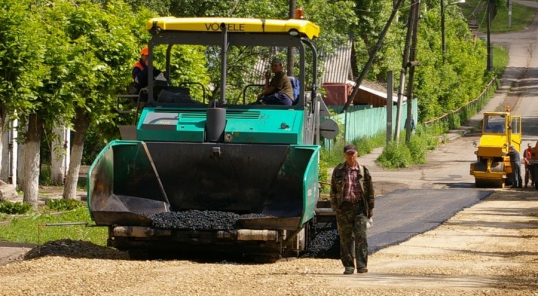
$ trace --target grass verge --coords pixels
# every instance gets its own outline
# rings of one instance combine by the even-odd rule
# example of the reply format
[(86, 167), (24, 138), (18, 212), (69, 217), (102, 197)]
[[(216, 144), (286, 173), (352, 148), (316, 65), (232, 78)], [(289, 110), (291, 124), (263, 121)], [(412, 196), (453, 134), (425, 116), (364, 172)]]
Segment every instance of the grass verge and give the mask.
[(492, 49), (493, 49), (493, 66), (495, 73), (497, 77), (501, 77), (503, 74), (508, 64), (509, 60), (509, 53), (508, 48), (502, 46), (494, 45)]
[(85, 222), (89, 225), (93, 224), (86, 206), (81, 206), (71, 210), (62, 212), (56, 212), (46, 207), (40, 207), (37, 211), (24, 215), (1, 215), (4, 219), (4, 223), (0, 225), (0, 241), (36, 244), (42, 244), (51, 241), (65, 239), (89, 241), (97, 245), (106, 246), (107, 234), (107, 227), (94, 227), (82, 225), (46, 226), (46, 224), (80, 222)]

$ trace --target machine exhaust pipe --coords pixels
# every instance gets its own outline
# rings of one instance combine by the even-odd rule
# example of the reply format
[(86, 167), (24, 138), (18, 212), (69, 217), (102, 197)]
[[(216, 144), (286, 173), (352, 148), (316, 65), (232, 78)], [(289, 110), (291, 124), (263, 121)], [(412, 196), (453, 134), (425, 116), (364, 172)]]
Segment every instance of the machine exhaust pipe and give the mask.
[(223, 142), (224, 137), (224, 133), (226, 122), (226, 109), (222, 108), (213, 108), (207, 108), (206, 131), (206, 142)]

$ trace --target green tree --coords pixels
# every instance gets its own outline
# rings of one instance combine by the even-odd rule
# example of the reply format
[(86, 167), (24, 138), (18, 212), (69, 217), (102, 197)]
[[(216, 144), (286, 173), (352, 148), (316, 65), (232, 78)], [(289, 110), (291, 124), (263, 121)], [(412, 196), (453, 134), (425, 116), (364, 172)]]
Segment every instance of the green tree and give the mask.
[(64, 189), (63, 198), (75, 198), (76, 188), (86, 132), (91, 124), (97, 125), (106, 123), (114, 124), (114, 120), (118, 115), (115, 109), (116, 95), (123, 92), (131, 82), (130, 73), (134, 53), (138, 51), (138, 40), (133, 34), (132, 24), (136, 24), (136, 16), (124, 2), (112, 0), (105, 5), (88, 1), (81, 1), (75, 5), (69, 1), (63, 1), (57, 2), (58, 6), (62, 6), (63, 16), (57, 19), (57, 24), (65, 33), (70, 43), (70, 50), (68, 56), (69, 62), (67, 70), (67, 76), (64, 81), (70, 90), (70, 107), (74, 115), (72, 125), (75, 134), (72, 142), (71, 159)]
[(11, 0), (2, 1), (0, 5), (3, 12), (0, 16), (0, 63), (1, 67), (0, 82), (0, 93), (2, 117), (7, 114), (11, 118), (20, 118), (20, 127), (28, 127), (20, 135), (20, 142), (24, 141), (26, 145), (25, 153), (23, 186), (24, 194), (23, 201), (37, 208), (39, 168), (39, 144), (42, 133), (44, 120), (38, 113), (43, 108), (44, 98), (40, 95), (39, 90), (42, 85), (41, 77), (47, 77), (50, 68), (44, 62), (46, 51), (46, 34), (40, 23), (36, 8), (31, 1)]
[[(148, 9), (155, 13), (160, 14), (158, 15), (165, 16), (170, 15), (170, 10), (173, 0), (124, 0), (125, 3), (128, 4), (135, 13)], [(105, 6), (111, 1), (107, 0), (93, 0), (93, 2), (98, 3)]]
[(449, 111), (457, 109), (477, 97), (492, 76), (485, 71), (486, 61), (486, 48), (482, 42), (475, 42), (458, 7), (452, 6), (445, 11), (445, 32), (447, 49), (444, 63), (442, 56), (441, 33), (440, 23), (441, 19), (440, 7), (437, 5), (422, 15), (419, 31), (418, 59), (422, 64), (416, 68), (415, 79), (415, 94), (419, 99), (419, 120), (424, 121), (437, 117)]
[[(356, 78), (370, 57), (387, 22), (393, 9), (394, 1), (357, 0), (353, 10), (358, 20), (350, 29), (354, 37), (354, 41), (357, 63), (353, 65), (353, 73)], [(367, 76), (371, 80), (383, 82), (386, 80), (387, 73), (390, 69), (394, 71), (401, 67), (401, 63), (403, 48), (403, 40), (402, 36), (405, 36), (406, 14), (405, 8), (401, 14), (401, 21), (394, 21), (383, 41), (383, 45), (376, 54), (372, 67)]]

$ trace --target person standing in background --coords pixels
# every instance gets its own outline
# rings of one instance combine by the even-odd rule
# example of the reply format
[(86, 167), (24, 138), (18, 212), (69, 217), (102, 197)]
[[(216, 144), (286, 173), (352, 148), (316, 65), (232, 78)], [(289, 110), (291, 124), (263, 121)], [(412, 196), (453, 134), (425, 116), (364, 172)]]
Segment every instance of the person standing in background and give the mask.
[(534, 165), (531, 161), (532, 157), (532, 148), (531, 143), (528, 143), (527, 149), (525, 149), (523, 154), (525, 169), (524, 180), (525, 178), (525, 188), (528, 188), (529, 178), (531, 182), (531, 187), (534, 186)]
[(509, 152), (507, 154), (510, 158), (510, 163), (512, 168), (513, 182), (512, 188), (522, 188), (522, 179), (520, 170), (521, 166), (521, 159), (518, 151), (516, 151), (514, 146), (512, 144), (509, 148)]

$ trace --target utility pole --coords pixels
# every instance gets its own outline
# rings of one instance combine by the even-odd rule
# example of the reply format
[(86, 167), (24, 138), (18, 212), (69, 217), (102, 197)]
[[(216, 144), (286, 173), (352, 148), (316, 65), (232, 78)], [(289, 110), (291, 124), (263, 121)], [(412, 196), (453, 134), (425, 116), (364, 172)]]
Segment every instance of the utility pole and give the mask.
[(487, 5), (487, 72), (491, 72), (493, 68), (493, 63), (491, 39), (490, 29), (491, 25), (492, 4), (492, 0), (488, 0)]
[(507, 0), (508, 12), (508, 26), (506, 27), (511, 28), (512, 18), (512, 0)]
[(418, 62), (416, 62), (417, 42), (418, 29), (420, 10), (420, 0), (416, 0), (412, 8), (412, 12), (414, 15), (414, 23), (412, 37), (412, 43), (410, 53), (410, 61), (408, 64), (409, 68), (410, 66), (409, 81), (407, 99), (407, 109), (406, 132), (406, 143), (409, 143), (413, 129), (416, 123), (416, 119), (413, 118), (412, 110), (413, 106), (414, 86), (414, 79), (415, 67), (418, 66)]
[(391, 14), (382, 32), (374, 49), (371, 53), (368, 61), (362, 70), (359, 76), (355, 82), (354, 88), (352, 92), (349, 96), (341, 112), (339, 113), (344, 113), (350, 105), (356, 95), (363, 80), (371, 66), (373, 62), (375, 56), (377, 52), (380, 48), (383, 42), (385, 36), (393, 20), (397, 13), (400, 6), (404, 0), (398, 0), (395, 4)]
[(392, 114), (393, 106), (393, 98), (394, 82), (393, 84), (394, 76), (393, 71), (388, 71), (387, 74), (387, 88), (386, 109), (387, 113), (386, 136), (386, 144), (388, 145), (392, 139), (393, 123), (393, 118)]
[(444, 0), (440, 0), (441, 8), (441, 22), (442, 40), (442, 54), (443, 64), (445, 61), (446, 48), (445, 31), (445, 9)]
[[(292, 47), (288, 47), (287, 62), (287, 76), (294, 76), (294, 58), (293, 54), (294, 48)], [(290, 0), (289, 5), (289, 18), (291, 19), (295, 18), (296, 2), (296, 0)]]
[[(405, 90), (405, 85), (407, 69), (409, 61), (410, 44), (412, 37), (413, 27), (415, 23), (414, 19), (415, 17), (414, 12), (413, 14), (414, 9), (411, 9), (408, 21), (408, 27), (405, 44), (403, 56), (401, 72), (400, 77), (400, 83), (398, 91), (398, 97), (396, 118), (395, 127), (395, 133), (394, 140), (399, 142), (400, 134), (400, 126), (402, 107), (403, 98), (403, 94)], [(415, 2), (413, 0), (413, 5)]]

